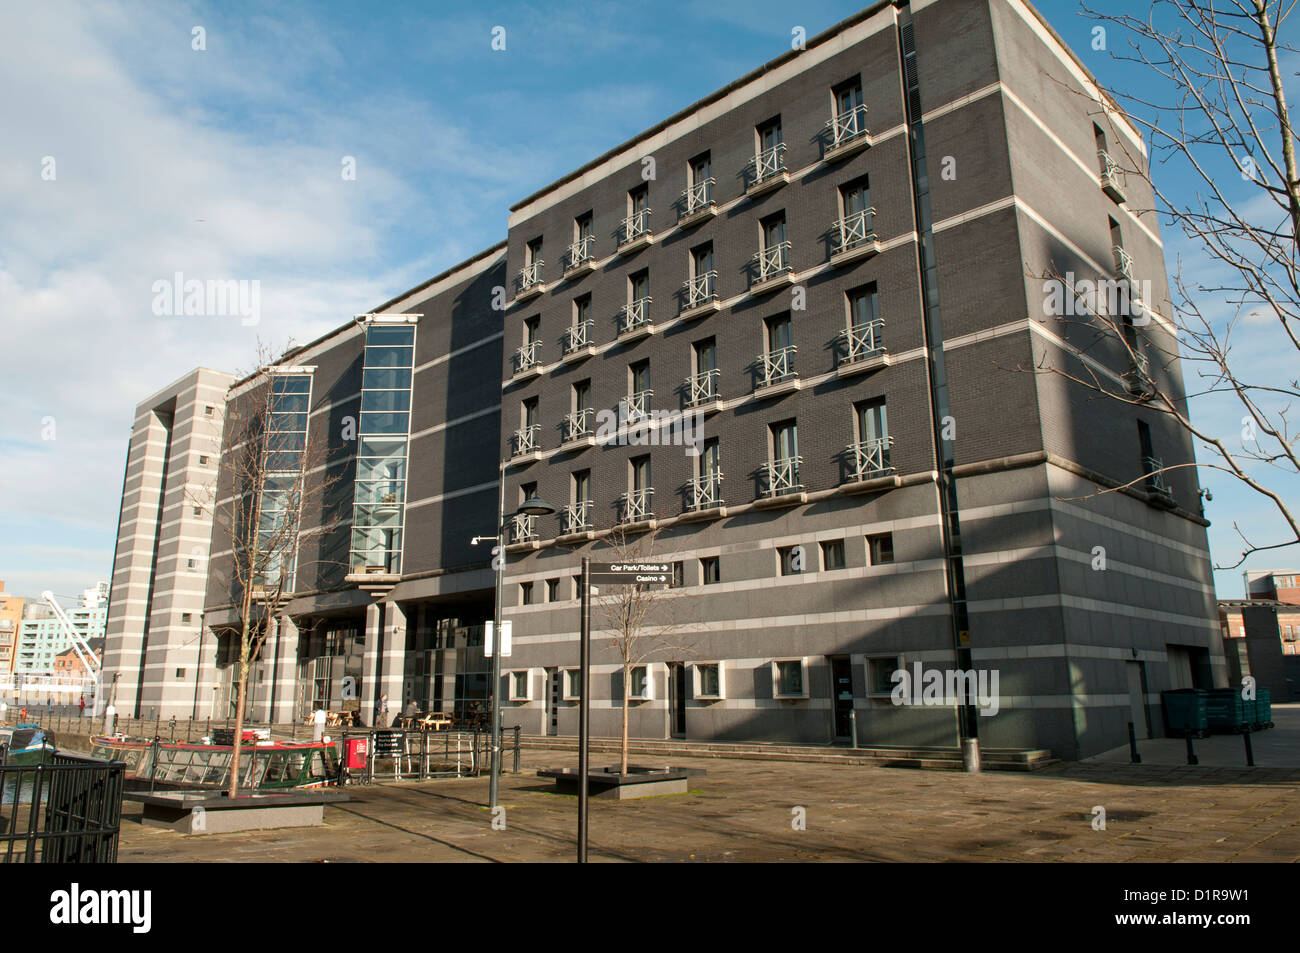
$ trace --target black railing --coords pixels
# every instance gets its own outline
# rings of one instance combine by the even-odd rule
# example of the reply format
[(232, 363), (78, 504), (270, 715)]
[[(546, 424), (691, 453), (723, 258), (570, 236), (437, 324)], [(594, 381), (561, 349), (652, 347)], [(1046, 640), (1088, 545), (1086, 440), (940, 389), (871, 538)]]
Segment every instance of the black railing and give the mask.
[(86, 863), (113, 863), (117, 856), (125, 764), (52, 751), (38, 764), (4, 764), (6, 752), (0, 747), (0, 858), (3, 862)]
[[(485, 730), (454, 730), (428, 731), (395, 728), (391, 729), (346, 729), (338, 737), (342, 778), (352, 782), (365, 784), (401, 780), (419, 780), (447, 777), (473, 777), (489, 772), (491, 756), (491, 734)], [(521, 728), (515, 726), (502, 728), (501, 747), (502, 770), (519, 771)], [(366, 753), (364, 768), (348, 768), (350, 742), (364, 741)]]

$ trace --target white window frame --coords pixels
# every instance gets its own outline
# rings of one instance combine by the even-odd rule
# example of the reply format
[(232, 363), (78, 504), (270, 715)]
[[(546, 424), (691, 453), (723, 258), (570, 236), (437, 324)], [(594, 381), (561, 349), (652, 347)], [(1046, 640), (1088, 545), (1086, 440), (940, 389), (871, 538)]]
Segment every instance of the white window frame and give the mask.
[[(772, 698), (780, 700), (801, 700), (809, 698), (809, 666), (807, 657), (795, 657), (791, 658), (775, 659), (770, 662), (770, 668), (772, 679)], [(794, 694), (778, 692), (779, 678), (779, 665), (788, 663), (799, 663), (801, 671), (801, 692)]]
[(867, 699), (879, 700), (883, 699), (887, 700), (892, 698), (894, 686), (892, 683), (888, 691), (880, 692), (875, 690), (872, 674), (872, 666), (873, 662), (889, 660), (893, 663), (894, 671), (905, 668), (905, 660), (902, 655), (872, 654), (863, 656), (866, 695)]
[[(654, 668), (651, 663), (633, 664), (629, 670), (629, 701), (640, 702), (655, 700), (654, 685)], [(644, 692), (640, 695), (631, 693), (633, 684), (631, 673), (638, 669), (645, 670), (644, 683)]]
[[(525, 703), (534, 701), (534, 669), (529, 669), (508, 670), (509, 686), (508, 697), (511, 702)], [(520, 696), (517, 690), (517, 678), (520, 674), (525, 676), (526, 695)]]
[[(717, 701), (726, 699), (725, 684), (725, 665), (721, 660), (715, 661), (694, 662), (690, 663), (692, 674), (692, 697), (698, 701)], [(701, 674), (700, 669), (704, 666), (716, 666), (718, 675), (718, 693), (714, 695), (703, 694), (701, 690)]]
[(571, 702), (580, 700), (580, 668), (562, 668), (561, 679), (561, 690), (562, 700)]

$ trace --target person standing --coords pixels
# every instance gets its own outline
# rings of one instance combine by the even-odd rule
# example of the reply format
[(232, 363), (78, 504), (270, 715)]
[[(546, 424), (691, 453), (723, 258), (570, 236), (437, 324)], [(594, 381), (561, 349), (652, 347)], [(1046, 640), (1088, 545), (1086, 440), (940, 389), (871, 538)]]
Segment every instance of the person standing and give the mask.
[(84, 718), (84, 714), (86, 706), (85, 698), (83, 693), (80, 698), (79, 705), (79, 717)]
[(381, 728), (387, 727), (388, 697), (386, 693), (382, 693), (376, 701), (374, 713), (373, 726)]

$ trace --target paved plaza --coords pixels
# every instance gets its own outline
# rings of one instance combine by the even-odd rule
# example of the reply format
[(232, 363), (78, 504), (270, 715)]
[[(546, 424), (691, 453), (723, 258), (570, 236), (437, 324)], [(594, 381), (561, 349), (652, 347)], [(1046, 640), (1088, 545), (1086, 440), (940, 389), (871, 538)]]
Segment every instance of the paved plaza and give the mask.
[[(686, 794), (623, 802), (591, 801), (591, 860), (596, 861), (984, 861), (1293, 862), (1300, 859), (1300, 769), (1105, 763), (1060, 764), (1035, 773), (987, 772), (982, 775), (846, 765), (682, 758), (673, 763), (706, 770)], [(538, 767), (570, 764), (570, 754), (528, 750), (520, 775), (505, 774), (501, 794), (507, 829), (494, 831), (486, 804), (487, 778), (347, 787), (351, 801), (326, 808), (324, 827), (242, 834), (191, 836), (141, 827), (138, 804), (125, 805), (120, 862), (456, 862), (570, 862), (574, 857), (577, 798), (553, 793), (551, 784), (534, 776)], [(1094, 806), (1106, 809), (1106, 829), (1093, 830)], [(807, 829), (793, 829), (801, 814)]]

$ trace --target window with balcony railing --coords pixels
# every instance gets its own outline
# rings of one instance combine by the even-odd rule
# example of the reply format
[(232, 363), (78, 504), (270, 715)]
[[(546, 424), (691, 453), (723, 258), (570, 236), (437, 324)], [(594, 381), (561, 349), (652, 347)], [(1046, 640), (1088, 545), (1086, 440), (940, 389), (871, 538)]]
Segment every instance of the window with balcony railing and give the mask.
[(519, 287), (521, 292), (541, 285), (543, 261), (539, 259), (526, 264), (519, 273)]
[(713, 204), (713, 188), (716, 183), (714, 177), (708, 177), (696, 181), (682, 193), (686, 215), (691, 215)]
[(538, 538), (536, 528), (537, 516), (528, 514), (513, 514), (510, 518), (509, 525), (511, 542), (516, 543), (535, 540)]
[(723, 478), (721, 470), (711, 470), (692, 478), (688, 486), (689, 491), (688, 508), (692, 511), (697, 511), (717, 508), (722, 505), (721, 483)]
[(852, 478), (860, 482), (889, 474), (894, 469), (890, 462), (890, 455), (893, 441), (892, 437), (886, 436), (852, 443), (847, 447)]
[(767, 246), (754, 256), (753, 261), (755, 265), (758, 283), (762, 283), (790, 271), (790, 258), (791, 242), (787, 239)]
[(563, 348), (566, 355), (587, 347), (591, 346), (593, 321), (589, 319), (575, 324), (564, 332)]
[(830, 140), (830, 147), (834, 149), (868, 136), (866, 117), (867, 109), (866, 104), (858, 104), (846, 109), (839, 109), (836, 114), (826, 125)]
[(537, 366), (540, 362), (541, 341), (531, 341), (517, 348), (515, 356), (515, 367), (516, 373), (521, 373)]
[(1113, 246), (1113, 251), (1116, 271), (1122, 277), (1130, 281), (1134, 280), (1134, 263), (1132, 257), (1122, 246), (1117, 244)]
[(515, 431), (513, 442), (513, 456), (536, 452), (539, 448), (540, 425), (535, 424), (523, 427)]
[(1164, 466), (1161, 459), (1150, 456), (1143, 456), (1143, 465), (1146, 473), (1145, 482), (1146, 489), (1159, 496), (1172, 498), (1172, 492), (1165, 477)]
[(650, 325), (650, 305), (653, 299), (649, 296), (644, 296), (635, 299), (623, 306), (620, 333), (625, 334)]
[(716, 282), (717, 274), (716, 270), (711, 270), (693, 276), (684, 283), (687, 300), (687, 308), (691, 309), (700, 306), (716, 299)]
[(794, 365), (794, 359), (797, 349), (793, 344), (768, 351), (762, 355), (761, 384), (767, 386), (797, 377)]
[(626, 245), (648, 235), (651, 209), (647, 207), (635, 211), (622, 221), (620, 245)]
[(571, 271), (594, 260), (594, 236), (588, 235), (576, 241), (569, 246), (566, 258), (566, 271)]
[(875, 209), (872, 207), (849, 214), (834, 223), (835, 241), (834, 254), (838, 254), (867, 244), (876, 240), (874, 229), (874, 219)]
[(588, 531), (592, 529), (592, 515), (593, 503), (589, 499), (566, 504), (563, 516), (563, 524), (565, 533), (575, 533)]
[(800, 478), (801, 455), (776, 459), (764, 464), (764, 492), (767, 497), (775, 497), (799, 492), (803, 489)]
[(752, 171), (751, 188), (762, 184), (787, 172), (786, 163), (786, 145), (781, 142), (759, 151), (750, 162)]
[(709, 369), (685, 379), (688, 406), (695, 406), (720, 399), (718, 383), (720, 373), (718, 369)]
[(635, 420), (645, 416), (649, 413), (653, 392), (649, 389), (643, 389), (629, 394), (625, 399), (628, 420)]
[(640, 522), (649, 519), (652, 513), (651, 506), (651, 500), (654, 490), (648, 487), (630, 491), (622, 496), (622, 503), (621, 522), (626, 523)]
[(1122, 198), (1124, 180), (1121, 168), (1112, 156), (1104, 149), (1098, 149), (1097, 153), (1100, 169), (1100, 180), (1102, 189), (1110, 193), (1114, 193), (1112, 197)]
[(585, 438), (593, 435), (592, 423), (594, 415), (593, 408), (585, 408), (566, 414), (564, 420), (563, 433), (565, 443)]
[(850, 326), (839, 333), (841, 347), (840, 365), (852, 364), (867, 360), (884, 352), (883, 331), (884, 319), (876, 319), (869, 322)]

